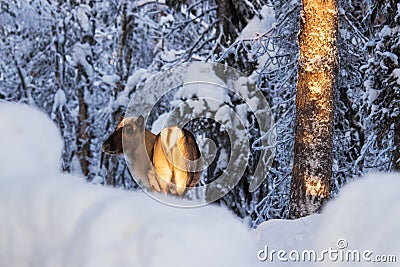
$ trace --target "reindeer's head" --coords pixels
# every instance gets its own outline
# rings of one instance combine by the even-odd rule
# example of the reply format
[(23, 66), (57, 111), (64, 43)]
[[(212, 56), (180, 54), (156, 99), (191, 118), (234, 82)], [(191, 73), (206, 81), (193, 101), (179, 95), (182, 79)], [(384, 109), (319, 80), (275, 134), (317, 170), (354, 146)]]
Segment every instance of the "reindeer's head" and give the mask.
[(114, 131), (108, 139), (103, 143), (102, 148), (103, 152), (108, 154), (119, 155), (124, 153), (124, 147), (123, 142), (134, 142), (142, 139), (139, 139), (142, 135), (144, 131), (144, 118), (141, 114), (138, 118), (134, 117), (125, 118), (121, 117), (117, 126)]

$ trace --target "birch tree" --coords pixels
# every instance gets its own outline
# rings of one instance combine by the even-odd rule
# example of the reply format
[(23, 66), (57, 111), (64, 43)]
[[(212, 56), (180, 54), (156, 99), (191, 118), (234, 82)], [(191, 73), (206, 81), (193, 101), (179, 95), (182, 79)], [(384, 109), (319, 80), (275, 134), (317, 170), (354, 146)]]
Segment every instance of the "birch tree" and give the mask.
[(337, 45), (336, 41), (338, 24), (337, 0), (303, 0), (299, 38), (300, 54), (298, 65), (298, 73), (296, 103), (296, 115), (294, 157), (289, 213), (290, 218), (302, 217), (318, 211), (326, 200), (330, 199), (330, 184), (332, 173), (332, 157), (333, 113), (334, 109), (333, 100), (335, 80), (338, 68), (337, 57)]

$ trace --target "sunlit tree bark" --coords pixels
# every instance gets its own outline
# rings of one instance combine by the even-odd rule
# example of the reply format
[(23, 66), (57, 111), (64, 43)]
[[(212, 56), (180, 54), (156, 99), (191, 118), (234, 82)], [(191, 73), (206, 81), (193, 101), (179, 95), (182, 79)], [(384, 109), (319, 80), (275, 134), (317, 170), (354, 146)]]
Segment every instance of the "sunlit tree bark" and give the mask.
[(301, 16), (301, 26), (299, 36), (300, 54), (298, 66), (298, 74), (296, 104), (296, 118), (293, 171), (291, 189), (289, 218), (295, 218), (305, 216), (317, 212), (330, 197), (330, 183), (332, 172), (333, 102), (335, 80), (338, 68), (337, 57), (337, 41), (338, 17), (336, 0), (303, 0), (303, 4)]

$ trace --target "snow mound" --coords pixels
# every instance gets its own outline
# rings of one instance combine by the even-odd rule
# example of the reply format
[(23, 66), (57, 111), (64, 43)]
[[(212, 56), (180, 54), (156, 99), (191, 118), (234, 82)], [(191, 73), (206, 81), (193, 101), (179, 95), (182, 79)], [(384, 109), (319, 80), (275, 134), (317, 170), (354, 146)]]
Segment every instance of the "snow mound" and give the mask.
[(253, 266), (257, 264), (255, 254), (256, 250), (247, 229), (227, 212), (219, 208), (211, 206), (199, 209), (179, 209), (163, 205), (143, 194), (114, 190), (84, 183), (78, 178), (65, 175), (47, 177), (36, 177), (37, 179), (21, 180), (0, 184), (0, 266), (91, 266), (95, 267), (124, 266), (174, 266), (239, 266)]
[(1, 149), (0, 156), (0, 180), (18, 176), (39, 174), (44, 172), (51, 173), (58, 173), (60, 163), (59, 163), (62, 147), (62, 142), (57, 127), (49, 120), (48, 116), (40, 111), (24, 105), (19, 105), (2, 102), (0, 106), (0, 144)]
[[(257, 256), (264, 266), (310, 266), (310, 261), (293, 261), (289, 259), (289, 253), (294, 250), (301, 253), (305, 250), (311, 250), (315, 248), (314, 243), (316, 238), (315, 229), (319, 227), (322, 216), (323, 215), (316, 214), (294, 220), (277, 219), (268, 221), (261, 224), (252, 233), (257, 241)], [(279, 260), (277, 253), (284, 250), (286, 254), (283, 258), (288, 260)]]
[[(173, 267), (188, 266), (196, 267), (205, 266), (257, 266), (256, 249), (252, 238), (247, 229), (226, 210), (213, 206), (194, 209), (180, 209), (164, 205), (141, 193), (123, 191), (86, 183), (78, 177), (56, 173), (61, 143), (55, 127), (43, 114), (27, 107), (7, 104), (0, 106), (2, 131), (2, 144), (8, 149), (0, 151), (1, 177), (12, 177), (13, 179), (0, 179), (0, 266), (37, 266), (46, 267), (91, 266), (95, 267), (128, 266), (169, 266)], [(8, 150), (12, 148), (11, 156)]]
[(344, 187), (337, 198), (329, 203), (321, 215), (313, 215), (295, 220), (272, 220), (262, 223), (253, 233), (258, 241), (257, 250), (257, 256), (265, 265), (269, 264), (275, 266), (377, 266), (397, 266), (400, 259), (400, 238), (398, 234), (400, 223), (400, 203), (399, 198), (400, 174), (374, 174), (358, 180)]
[(258, 242), (258, 246), (261, 250), (267, 243), (271, 248), (276, 250), (283, 249), (291, 250), (292, 249), (306, 249), (313, 245), (315, 236), (314, 233), (315, 229), (320, 223), (322, 215), (316, 214), (306, 217), (293, 220), (278, 219), (270, 220), (261, 224), (258, 228), (253, 231), (253, 234)]
[[(350, 184), (342, 189), (338, 198), (330, 203), (323, 212), (323, 218), (321, 221), (321, 225), (316, 234), (318, 236), (317, 245), (320, 249), (327, 249), (329, 246), (338, 249), (338, 244), (339, 240), (344, 240), (343, 244), (346, 246), (343, 250), (357, 250), (361, 252), (360, 266), (367, 262), (369, 266), (387, 266), (381, 262), (375, 256), (382, 256), (397, 255), (397, 261), (400, 261), (400, 238), (399, 234), (400, 218), (400, 200), (399, 196), (400, 182), (400, 174), (373, 174)], [(328, 263), (335, 266), (348, 266), (348, 262), (337, 261)], [(367, 255), (371, 261), (363, 260), (362, 255), (366, 251), (371, 251), (372, 255)], [(394, 267), (397, 263), (386, 263)]]

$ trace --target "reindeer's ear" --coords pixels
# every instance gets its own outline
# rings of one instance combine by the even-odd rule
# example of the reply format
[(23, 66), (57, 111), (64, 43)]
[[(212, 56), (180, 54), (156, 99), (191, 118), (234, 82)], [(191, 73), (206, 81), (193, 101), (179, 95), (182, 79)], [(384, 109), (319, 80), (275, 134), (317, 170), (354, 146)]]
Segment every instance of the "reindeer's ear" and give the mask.
[(137, 118), (136, 123), (138, 126), (142, 126), (144, 123), (144, 117), (141, 115)]
[(121, 116), (119, 119), (118, 123), (120, 123), (126, 118), (123, 116)]

